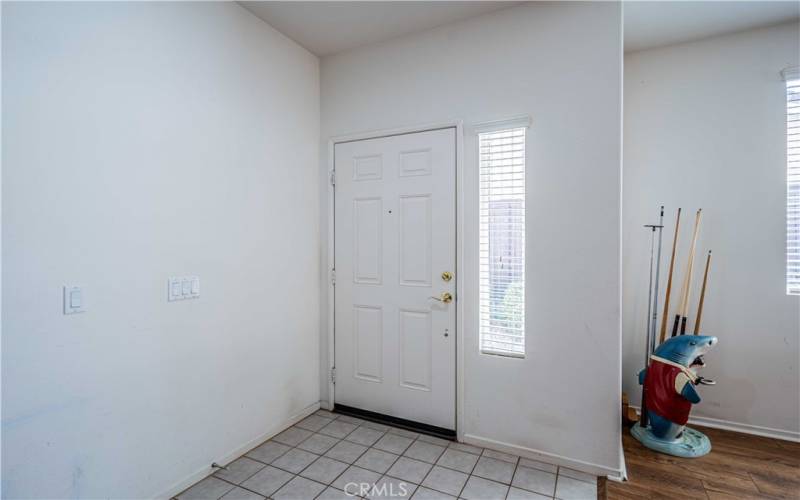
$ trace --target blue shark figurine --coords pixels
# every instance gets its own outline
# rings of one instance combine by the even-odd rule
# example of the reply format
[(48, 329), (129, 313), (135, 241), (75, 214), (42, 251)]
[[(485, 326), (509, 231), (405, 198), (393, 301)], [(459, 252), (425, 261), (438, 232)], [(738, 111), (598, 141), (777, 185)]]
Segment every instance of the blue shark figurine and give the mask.
[(697, 384), (714, 385), (713, 381), (698, 376), (696, 371), (705, 366), (703, 357), (718, 341), (716, 337), (699, 335), (680, 335), (669, 339), (659, 346), (650, 358), (650, 366), (639, 373), (639, 383), (644, 386), (646, 415), (649, 424), (645, 430), (637, 422), (631, 430), (632, 435), (645, 446), (656, 451), (680, 457), (698, 457), (707, 454), (711, 448), (709, 438), (698, 431), (685, 427), (692, 405), (700, 402), (700, 398), (695, 388)]

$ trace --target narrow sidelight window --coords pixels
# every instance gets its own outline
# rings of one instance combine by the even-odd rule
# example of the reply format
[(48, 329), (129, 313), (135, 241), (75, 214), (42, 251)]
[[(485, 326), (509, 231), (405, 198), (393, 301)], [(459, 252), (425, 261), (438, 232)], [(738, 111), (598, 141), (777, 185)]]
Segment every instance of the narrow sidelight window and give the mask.
[(788, 295), (800, 295), (800, 71), (796, 68), (784, 70), (786, 85), (787, 142), (787, 278), (786, 285)]
[(494, 131), (478, 134), (479, 142), (479, 318), (480, 349), (482, 353), (519, 357), (525, 356), (525, 205), (526, 127), (520, 127)]

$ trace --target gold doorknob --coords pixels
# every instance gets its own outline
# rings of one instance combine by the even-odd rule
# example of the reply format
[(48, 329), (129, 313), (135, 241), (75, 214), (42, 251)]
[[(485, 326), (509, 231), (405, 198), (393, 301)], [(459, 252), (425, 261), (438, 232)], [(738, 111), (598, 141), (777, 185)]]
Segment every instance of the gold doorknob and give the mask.
[(442, 281), (448, 282), (452, 280), (453, 276), (452, 272), (446, 271), (441, 274)]
[(443, 292), (440, 297), (431, 296), (430, 298), (444, 303), (448, 303), (452, 302), (453, 298), (452, 294), (448, 292)]

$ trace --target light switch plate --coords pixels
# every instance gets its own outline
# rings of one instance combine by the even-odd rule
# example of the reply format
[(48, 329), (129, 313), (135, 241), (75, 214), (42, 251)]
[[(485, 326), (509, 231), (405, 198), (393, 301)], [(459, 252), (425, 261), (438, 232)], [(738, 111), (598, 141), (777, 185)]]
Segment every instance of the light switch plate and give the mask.
[(74, 285), (65, 285), (63, 288), (63, 311), (64, 315), (85, 312), (86, 304), (85, 294), (82, 286)]
[(198, 276), (182, 276), (180, 277), (172, 277), (168, 278), (167, 297), (168, 301), (175, 301), (198, 298), (200, 294), (200, 281)]

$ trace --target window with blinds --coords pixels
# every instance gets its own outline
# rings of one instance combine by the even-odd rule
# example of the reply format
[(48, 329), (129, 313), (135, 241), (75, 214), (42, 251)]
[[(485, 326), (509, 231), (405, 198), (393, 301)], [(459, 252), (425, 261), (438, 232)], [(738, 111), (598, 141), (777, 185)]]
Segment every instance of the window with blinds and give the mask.
[(482, 353), (520, 357), (525, 355), (525, 150), (526, 127), (520, 127), (483, 133), (479, 133), (479, 280), (479, 327), (480, 349)]
[(787, 142), (787, 283), (787, 293), (793, 295), (800, 295), (800, 72), (797, 67), (783, 71), (786, 82)]

